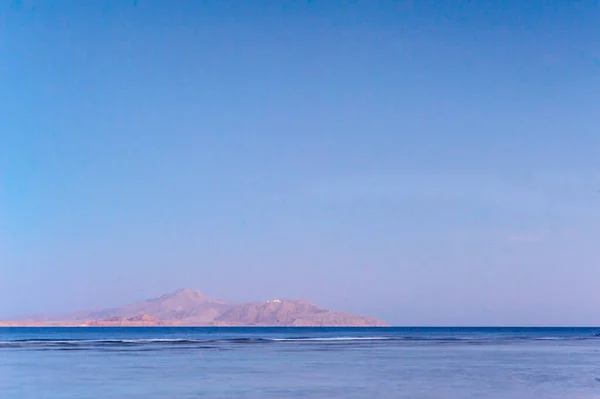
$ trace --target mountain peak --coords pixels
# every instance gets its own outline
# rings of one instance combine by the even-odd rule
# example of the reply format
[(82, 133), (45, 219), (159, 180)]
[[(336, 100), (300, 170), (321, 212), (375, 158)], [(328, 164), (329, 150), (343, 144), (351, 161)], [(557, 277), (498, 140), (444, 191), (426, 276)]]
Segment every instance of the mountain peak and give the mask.
[(200, 292), (200, 291), (187, 288), (180, 288), (175, 291), (165, 294), (159, 297), (155, 298), (156, 301), (173, 300), (189, 300), (196, 301), (209, 300), (210, 298)]
[(169, 295), (176, 296), (191, 296), (200, 297), (204, 297), (206, 296), (199, 291), (188, 288), (180, 288)]
[(161, 303), (163, 307), (173, 307), (177, 308), (193, 306), (210, 303), (223, 305), (228, 304), (228, 302), (212, 298), (200, 292), (200, 291), (188, 288), (181, 288), (150, 301), (154, 302)]

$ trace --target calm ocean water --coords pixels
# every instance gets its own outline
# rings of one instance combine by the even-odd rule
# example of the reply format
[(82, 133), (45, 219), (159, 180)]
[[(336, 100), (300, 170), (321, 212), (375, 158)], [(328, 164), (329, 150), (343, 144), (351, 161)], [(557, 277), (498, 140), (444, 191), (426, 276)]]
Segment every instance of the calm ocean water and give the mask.
[(407, 398), (558, 398), (563, 399), (600, 398), (600, 356), (600, 339), (595, 336), (600, 329), (576, 328), (236, 328), (0, 328), (0, 398), (30, 399), (49, 398), (72, 399), (244, 398), (249, 399), (278, 398), (342, 398), (346, 399)]

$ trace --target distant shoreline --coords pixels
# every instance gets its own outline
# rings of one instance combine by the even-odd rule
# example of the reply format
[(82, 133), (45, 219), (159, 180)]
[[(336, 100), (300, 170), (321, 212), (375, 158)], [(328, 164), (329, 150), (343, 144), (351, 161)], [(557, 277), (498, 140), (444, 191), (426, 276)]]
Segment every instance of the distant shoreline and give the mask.
[(410, 328), (412, 327), (390, 326), (368, 326), (358, 325), (354, 326), (344, 325), (316, 325), (312, 326), (308, 325), (301, 326), (283, 325), (86, 325), (64, 324), (6, 324), (0, 323), (0, 328), (294, 328), (296, 329), (309, 328), (380, 328), (385, 329), (394, 327), (395, 328)]
[(334, 328), (339, 329), (418, 329), (444, 330), (451, 329), (462, 330), (466, 329), (481, 330), (487, 329), (506, 330), (532, 330), (555, 329), (567, 330), (570, 329), (581, 329), (598, 330), (600, 333), (600, 326), (505, 326), (430, 326), (396, 325), (366, 326), (358, 325), (316, 325), (312, 326), (270, 325), (91, 325), (69, 324), (4, 324), (4, 322), (0, 322), (0, 328), (221, 328), (225, 329), (248, 328), (280, 328), (303, 329), (312, 329), (317, 328), (330, 329)]
[(142, 322), (129, 322), (127, 321), (115, 323), (103, 320), (91, 320), (77, 323), (71, 322), (37, 322), (15, 321), (0, 321), (0, 327), (94, 327), (188, 327), (198, 327), (227, 328), (238, 327), (242, 328), (253, 327), (271, 327), (276, 328), (280, 327), (309, 328), (321, 327), (328, 328), (342, 328), (347, 327), (351, 328), (364, 327), (392, 327), (388, 324), (345, 324), (341, 325), (331, 324), (304, 324), (300, 325), (284, 324), (249, 324), (233, 323), (229, 324), (225, 323), (211, 324), (180, 324), (170, 321), (163, 321), (146, 323)]

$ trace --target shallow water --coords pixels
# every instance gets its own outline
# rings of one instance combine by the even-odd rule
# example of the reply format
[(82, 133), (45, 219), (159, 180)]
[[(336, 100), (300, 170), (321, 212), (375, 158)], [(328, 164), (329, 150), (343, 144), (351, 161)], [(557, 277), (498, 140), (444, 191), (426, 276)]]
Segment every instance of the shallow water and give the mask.
[(600, 398), (600, 341), (595, 335), (600, 329), (570, 328), (522, 329), (518, 328), (0, 328), (0, 398), (38, 399), (43, 398), (85, 399), (226, 398), (262, 399), (267, 398), (343, 398), (347, 399), (404, 398), (557, 398)]

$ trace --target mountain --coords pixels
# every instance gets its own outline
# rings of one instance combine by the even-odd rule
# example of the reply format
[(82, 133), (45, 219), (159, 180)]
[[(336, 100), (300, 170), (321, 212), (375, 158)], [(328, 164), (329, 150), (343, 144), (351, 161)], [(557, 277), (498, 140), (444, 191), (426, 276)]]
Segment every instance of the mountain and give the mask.
[(374, 318), (325, 309), (306, 301), (294, 300), (278, 300), (240, 304), (235, 304), (209, 297), (195, 290), (181, 289), (174, 292), (152, 299), (116, 308), (51, 315), (40, 315), (24, 317), (16, 321), (0, 322), (0, 325), (69, 325), (102, 326), (239, 326), (245, 325), (262, 326), (387, 326), (385, 322)]
[(380, 320), (370, 317), (361, 316), (349, 313), (329, 310), (317, 306), (307, 301), (279, 300), (274, 301), (250, 303), (240, 305), (233, 307), (222, 314), (215, 320), (232, 325), (258, 325), (281, 326), (384, 326), (388, 324)]
[(181, 289), (174, 292), (155, 298), (117, 308), (113, 308), (90, 311), (82, 311), (71, 313), (55, 315), (41, 315), (25, 317), (20, 320), (36, 322), (77, 322), (106, 320), (112, 322), (116, 318), (128, 319), (144, 315), (163, 321), (167, 321), (172, 324), (191, 325), (208, 324), (225, 311), (234, 306), (226, 302), (208, 297), (197, 291), (189, 289)]

